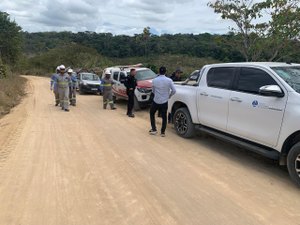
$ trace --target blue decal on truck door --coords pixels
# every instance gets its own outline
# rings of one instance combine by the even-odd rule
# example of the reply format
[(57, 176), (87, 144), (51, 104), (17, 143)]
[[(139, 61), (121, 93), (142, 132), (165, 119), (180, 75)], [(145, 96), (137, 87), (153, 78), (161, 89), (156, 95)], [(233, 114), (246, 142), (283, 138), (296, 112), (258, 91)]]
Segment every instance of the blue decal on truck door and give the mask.
[(255, 107), (259, 106), (258, 105), (258, 101), (256, 100), (255, 100), (252, 102), (252, 106)]

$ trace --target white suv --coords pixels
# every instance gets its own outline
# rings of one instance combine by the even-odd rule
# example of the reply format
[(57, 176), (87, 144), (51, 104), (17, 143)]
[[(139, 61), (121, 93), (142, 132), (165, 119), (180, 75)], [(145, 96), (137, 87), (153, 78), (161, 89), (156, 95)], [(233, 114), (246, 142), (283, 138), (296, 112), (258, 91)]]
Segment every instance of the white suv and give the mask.
[[(109, 70), (112, 74), (111, 76), (115, 83), (113, 86), (113, 97), (115, 102), (118, 99), (128, 99), (126, 92), (126, 88), (124, 84), (125, 79), (129, 74), (131, 68), (135, 68), (137, 73), (135, 77), (137, 81), (137, 86), (135, 91), (134, 108), (135, 110), (139, 110), (140, 108), (144, 107), (149, 104), (152, 100), (152, 81), (157, 75), (151, 69), (144, 67), (122, 66), (117, 66), (115, 67), (111, 67), (104, 70), (105, 71)], [(104, 77), (104, 71), (103, 74)]]

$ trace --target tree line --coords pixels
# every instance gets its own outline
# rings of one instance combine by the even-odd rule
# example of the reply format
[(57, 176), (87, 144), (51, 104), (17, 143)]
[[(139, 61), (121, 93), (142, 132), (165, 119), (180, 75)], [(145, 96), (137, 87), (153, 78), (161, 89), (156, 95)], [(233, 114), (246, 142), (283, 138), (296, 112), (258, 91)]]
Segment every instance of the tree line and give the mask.
[[(16, 22), (11, 20), (7, 12), (0, 12), (0, 73), (3, 67), (8, 66), (13, 69), (23, 70), (34, 67), (44, 71), (53, 68), (53, 64), (63, 60), (73, 65), (78, 64), (83, 67), (99, 65), (103, 66), (118, 62), (123, 59), (144, 59), (144, 62), (167, 55), (186, 56), (192, 58), (210, 59), (220, 62), (257, 61), (277, 61), (300, 62), (300, 13), (299, 0), (267, 0), (256, 3), (252, 0), (216, 0), (207, 4), (224, 19), (233, 21), (236, 26), (230, 29), (227, 34), (212, 34), (208, 33), (190, 34), (164, 34), (160, 35), (150, 34), (150, 27), (145, 27), (142, 33), (131, 36), (121, 35), (114, 35), (110, 33), (98, 33), (89, 31), (76, 33), (68, 32), (45, 32), (33, 33), (23, 32), (21, 27)], [(256, 22), (266, 15), (270, 16), (263, 22)]]
[(138, 57), (145, 56), (149, 56), (167, 54), (182, 54), (197, 57), (210, 57), (222, 61), (243, 61), (243, 57), (238, 50), (232, 49), (232, 47), (229, 43), (234, 40), (234, 34), (220, 35), (216, 35), (207, 33), (195, 35), (193, 34), (166, 34), (159, 36), (155, 35), (151, 35), (146, 39), (144, 38), (144, 34), (137, 34), (133, 36), (118, 35), (114, 35), (110, 33), (80, 32), (76, 33), (66, 32), (55, 33), (57, 32), (27, 33), (23, 33), (24, 39), (24, 52), (28, 55), (34, 55), (48, 51), (51, 49), (67, 45), (70, 43), (74, 43), (94, 49), (100, 54), (107, 57), (116, 58)]

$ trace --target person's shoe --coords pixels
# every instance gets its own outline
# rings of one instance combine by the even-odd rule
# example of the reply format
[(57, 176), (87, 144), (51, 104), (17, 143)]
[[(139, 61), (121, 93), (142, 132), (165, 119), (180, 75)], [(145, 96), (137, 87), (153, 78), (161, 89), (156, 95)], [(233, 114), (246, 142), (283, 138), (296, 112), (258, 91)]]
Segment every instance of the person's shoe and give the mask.
[(63, 109), (65, 108), (61, 107), (62, 110), (65, 110)]
[(111, 110), (116, 110), (117, 108), (116, 107), (112, 107)]
[(64, 111), (69, 112), (69, 109), (64, 109)]
[(165, 137), (165, 133), (161, 133), (160, 137), (161, 135), (161, 137)]
[(58, 106), (59, 104), (60, 103), (56, 103), (55, 106)]
[(149, 130), (149, 134), (152, 135), (156, 135), (157, 133), (157, 131), (155, 130), (151, 130), (153, 129)]
[(129, 114), (128, 117), (130, 117), (134, 118), (136, 116), (133, 114)]

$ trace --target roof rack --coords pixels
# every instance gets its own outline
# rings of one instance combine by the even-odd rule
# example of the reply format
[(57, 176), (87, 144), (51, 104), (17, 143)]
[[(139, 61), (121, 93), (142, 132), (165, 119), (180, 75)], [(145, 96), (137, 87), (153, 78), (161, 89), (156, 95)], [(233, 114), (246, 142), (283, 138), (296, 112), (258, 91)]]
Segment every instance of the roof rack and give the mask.
[(139, 64), (127, 65), (118, 65), (113, 67), (119, 67), (121, 71), (122, 70), (123, 72), (124, 69), (129, 68), (136, 68), (143, 67), (143, 64), (141, 63), (137, 63)]

